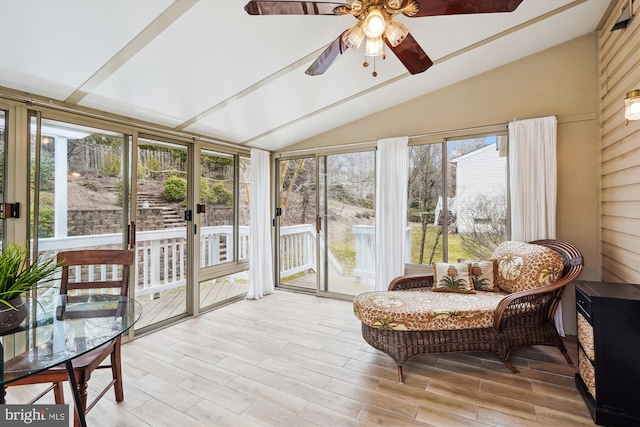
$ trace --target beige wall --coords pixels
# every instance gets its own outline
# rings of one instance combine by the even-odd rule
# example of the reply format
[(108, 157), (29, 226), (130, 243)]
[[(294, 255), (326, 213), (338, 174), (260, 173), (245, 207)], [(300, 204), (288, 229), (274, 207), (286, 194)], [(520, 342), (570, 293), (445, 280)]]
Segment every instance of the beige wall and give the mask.
[[(558, 183), (557, 238), (573, 242), (585, 256), (585, 267), (581, 279), (600, 280), (599, 231), (599, 167), (600, 128), (598, 118), (598, 105), (597, 46), (596, 35), (592, 34), (569, 42), (434, 92), (291, 146), (289, 150), (374, 140), (389, 136), (415, 135), (504, 123), (513, 120), (558, 115)], [(573, 286), (567, 289), (563, 303), (565, 330), (571, 334), (576, 334)]]

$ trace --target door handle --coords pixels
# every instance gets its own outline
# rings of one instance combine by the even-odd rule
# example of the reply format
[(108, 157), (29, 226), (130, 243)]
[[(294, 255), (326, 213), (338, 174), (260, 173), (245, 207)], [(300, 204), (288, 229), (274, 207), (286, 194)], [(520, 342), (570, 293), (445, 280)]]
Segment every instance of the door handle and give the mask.
[(19, 218), (20, 214), (20, 203), (4, 203), (0, 205), (0, 212), (3, 215), (0, 215), (1, 219), (15, 218)]
[(136, 229), (135, 222), (131, 222), (129, 225), (129, 249), (131, 249), (135, 248), (136, 242)]

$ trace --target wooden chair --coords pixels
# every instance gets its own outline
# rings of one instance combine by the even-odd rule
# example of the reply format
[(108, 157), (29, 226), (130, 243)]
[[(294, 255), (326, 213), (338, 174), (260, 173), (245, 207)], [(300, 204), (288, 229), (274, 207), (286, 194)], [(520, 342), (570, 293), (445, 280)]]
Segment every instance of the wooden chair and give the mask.
[[(97, 289), (113, 289), (120, 295), (124, 296), (128, 294), (130, 267), (133, 263), (133, 252), (126, 250), (81, 250), (79, 251), (62, 251), (57, 256), (58, 260), (63, 263), (60, 291), (60, 295), (70, 295)], [(120, 402), (124, 400), (121, 366), (121, 337), (119, 336), (113, 340), (77, 358), (72, 361), (79, 392), (84, 409), (86, 414), (110, 388), (114, 386), (116, 401)], [(44, 371), (6, 385), (9, 386), (46, 383), (53, 384), (28, 403), (33, 403), (53, 389), (56, 404), (64, 404), (64, 397), (62, 383), (69, 380), (64, 364)], [(100, 281), (80, 281), (82, 277), (76, 277), (75, 281), (69, 282), (69, 270), (79, 266), (78, 275), (83, 277), (82, 268), (90, 266), (98, 267), (107, 266), (121, 266), (121, 277), (108, 280), (102, 276)], [(91, 404), (87, 405), (87, 392), (88, 382), (94, 370), (110, 368), (112, 372), (112, 379), (98, 395)], [(102, 364), (109, 356), (111, 364)], [(78, 420), (76, 415), (74, 424), (78, 426)]]

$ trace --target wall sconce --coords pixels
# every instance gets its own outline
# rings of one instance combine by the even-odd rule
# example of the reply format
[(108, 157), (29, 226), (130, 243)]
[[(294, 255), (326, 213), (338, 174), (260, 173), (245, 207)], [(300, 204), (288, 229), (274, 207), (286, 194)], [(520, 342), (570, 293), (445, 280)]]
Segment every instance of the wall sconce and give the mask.
[(625, 118), (628, 120), (640, 120), (640, 90), (636, 89), (627, 93), (625, 97)]

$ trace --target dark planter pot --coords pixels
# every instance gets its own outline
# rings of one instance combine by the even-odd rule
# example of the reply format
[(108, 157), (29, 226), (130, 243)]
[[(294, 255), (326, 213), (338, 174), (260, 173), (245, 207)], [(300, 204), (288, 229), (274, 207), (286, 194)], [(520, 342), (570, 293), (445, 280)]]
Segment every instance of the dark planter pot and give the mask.
[(25, 302), (20, 296), (8, 301), (14, 308), (9, 307), (2, 303), (0, 303), (0, 334), (8, 332), (18, 327), (27, 316), (27, 307)]

